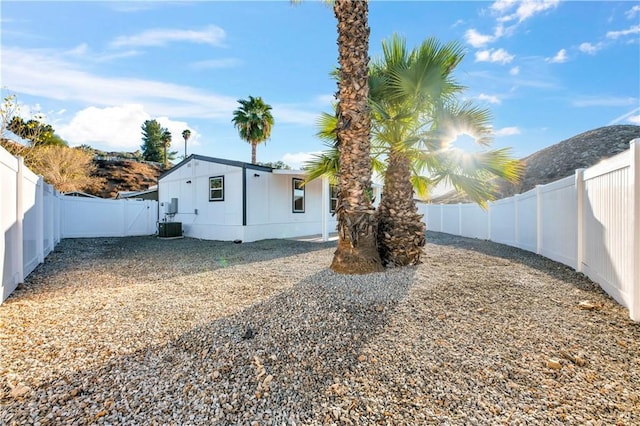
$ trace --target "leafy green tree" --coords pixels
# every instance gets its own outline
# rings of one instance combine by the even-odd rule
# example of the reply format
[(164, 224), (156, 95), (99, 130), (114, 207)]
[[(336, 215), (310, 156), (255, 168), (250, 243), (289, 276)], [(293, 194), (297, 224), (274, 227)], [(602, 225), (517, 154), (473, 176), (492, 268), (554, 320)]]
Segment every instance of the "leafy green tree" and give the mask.
[(163, 129), (161, 137), (163, 149), (163, 164), (166, 169), (168, 165), (167, 154), (167, 149), (170, 144), (172, 139), (172, 135), (171, 134), (167, 129)]
[(291, 166), (288, 165), (282, 161), (278, 161), (274, 162), (259, 162), (258, 165), (260, 165), (273, 168), (274, 169), (291, 170)]
[(150, 161), (162, 163), (166, 166), (168, 165), (168, 160), (174, 159), (177, 152), (175, 151), (167, 151), (171, 144), (171, 134), (167, 129), (162, 127), (158, 121), (154, 119), (155, 120), (146, 120), (142, 126), (142, 138), (143, 144), (141, 145), (142, 157), (145, 161)]
[(68, 144), (62, 138), (55, 134), (53, 127), (49, 124), (45, 124), (39, 118), (30, 119), (26, 121), (20, 117), (14, 115), (6, 128), (17, 136), (28, 141), (31, 146), (42, 145), (46, 145), (67, 146)]
[(264, 102), (261, 97), (255, 97), (249, 96), (248, 100), (242, 99), (238, 100), (240, 107), (233, 112), (233, 117), (232, 121), (237, 129), (241, 138), (250, 144), (252, 149), (252, 153), (251, 160), (252, 164), (256, 164), (256, 146), (270, 138), (272, 128), (274, 124), (274, 120), (271, 113), (272, 107)]

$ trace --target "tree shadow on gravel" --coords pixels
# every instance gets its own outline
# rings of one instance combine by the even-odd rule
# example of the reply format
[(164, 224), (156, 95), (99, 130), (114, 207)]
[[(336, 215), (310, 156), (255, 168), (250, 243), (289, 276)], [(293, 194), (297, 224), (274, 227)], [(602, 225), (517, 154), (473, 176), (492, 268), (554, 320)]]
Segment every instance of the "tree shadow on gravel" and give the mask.
[(335, 422), (350, 410), (366, 414), (366, 407), (358, 405), (358, 398), (348, 393), (365, 365), (376, 361), (371, 354), (362, 353), (364, 346), (390, 323), (397, 305), (405, 298), (414, 283), (416, 268), (411, 267), (363, 276), (338, 275), (325, 268), (280, 293), (230, 316), (217, 319), (187, 332), (166, 344), (146, 347), (129, 355), (120, 356), (94, 368), (62, 374), (54, 380), (39, 385), (20, 399), (4, 398), (0, 423), (10, 424), (48, 419), (54, 423), (72, 419), (80, 423), (143, 424), (295, 424), (321, 424), (326, 421)]
[[(579, 273), (572, 268), (568, 266), (531, 252), (514, 247), (490, 241), (464, 237), (443, 233), (427, 231), (427, 244), (452, 247), (461, 250), (468, 250), (483, 254), (495, 258), (500, 258), (508, 261), (502, 266), (509, 267), (509, 262), (514, 262), (535, 269), (548, 275), (556, 279), (569, 283), (581, 289), (588, 290), (595, 290), (604, 293), (598, 284), (593, 282), (583, 274)], [(426, 255), (429, 256), (428, 246), (426, 250)]]
[[(324, 243), (273, 239), (247, 243), (236, 244), (232, 242), (201, 240), (189, 238), (170, 240), (164, 240), (151, 236), (137, 237), (74, 239), (63, 239), (56, 248), (16, 290), (6, 302), (13, 301), (25, 292), (35, 291), (39, 293), (62, 290), (69, 285), (77, 287), (93, 285), (90, 281), (82, 282), (83, 274), (88, 271), (92, 274), (103, 273), (111, 277), (110, 285), (117, 286), (124, 282), (148, 280), (164, 280), (194, 274), (213, 271), (231, 266), (267, 261), (335, 247), (335, 242)], [(74, 274), (80, 279), (67, 279)]]

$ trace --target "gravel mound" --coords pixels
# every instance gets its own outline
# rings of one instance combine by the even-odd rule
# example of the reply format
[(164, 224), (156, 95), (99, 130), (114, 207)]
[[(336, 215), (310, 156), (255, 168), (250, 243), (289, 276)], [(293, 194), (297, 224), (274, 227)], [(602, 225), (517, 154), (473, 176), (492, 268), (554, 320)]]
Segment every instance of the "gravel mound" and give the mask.
[(564, 266), (530, 253), (498, 244), (428, 232), (425, 264), (363, 276), (341, 276), (327, 269), (336, 244), (273, 240), (242, 244), (187, 239), (166, 241), (150, 237), (64, 240), (50, 256), (0, 308), (0, 424), (218, 424), (265, 425), (378, 424), (401, 425), (430, 424), (640, 424), (640, 325), (629, 321), (627, 312), (585, 277)]

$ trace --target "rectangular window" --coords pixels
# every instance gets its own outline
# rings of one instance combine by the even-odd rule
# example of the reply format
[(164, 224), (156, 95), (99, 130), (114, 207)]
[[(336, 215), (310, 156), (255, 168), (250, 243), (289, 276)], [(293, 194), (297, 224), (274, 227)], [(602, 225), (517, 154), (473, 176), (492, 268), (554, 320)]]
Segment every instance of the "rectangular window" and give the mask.
[(336, 185), (330, 185), (329, 195), (330, 199), (330, 212), (335, 214), (336, 210), (338, 201), (338, 186)]
[(295, 178), (293, 178), (293, 213), (305, 213), (305, 195), (304, 180)]
[(219, 176), (215, 177), (209, 177), (209, 201), (224, 201), (224, 176)]

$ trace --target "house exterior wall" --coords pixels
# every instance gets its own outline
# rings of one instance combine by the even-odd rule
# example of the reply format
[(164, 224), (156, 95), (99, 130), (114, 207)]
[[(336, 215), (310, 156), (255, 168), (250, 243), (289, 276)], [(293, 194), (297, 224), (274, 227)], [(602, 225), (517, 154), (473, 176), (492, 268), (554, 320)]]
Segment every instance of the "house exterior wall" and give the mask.
[[(242, 168), (233, 166), (209, 162), (193, 158), (189, 162), (159, 180), (159, 198), (160, 206), (159, 221), (182, 222), (183, 234), (190, 237), (214, 240), (229, 240), (242, 239)], [(224, 176), (224, 201), (209, 201), (209, 177)], [(173, 217), (167, 214), (167, 208), (172, 198), (178, 198), (178, 213)]]
[[(303, 213), (293, 213), (293, 179), (304, 179), (304, 174), (274, 174), (266, 172), (256, 172), (252, 170), (247, 170), (247, 225), (245, 229), (244, 241), (254, 241), (269, 238), (286, 238), (318, 234), (322, 233), (322, 181), (317, 179), (305, 185), (305, 208)], [(332, 217), (329, 211), (329, 203), (326, 203), (329, 230), (333, 232), (336, 227), (335, 217)]]
[[(159, 221), (181, 222), (184, 236), (212, 240), (240, 240), (247, 242), (271, 238), (286, 238), (318, 234), (322, 233), (322, 181), (318, 179), (305, 185), (305, 211), (301, 213), (293, 213), (293, 178), (304, 179), (304, 174), (281, 174), (233, 165), (226, 165), (193, 158), (170, 173), (160, 178), (158, 187), (159, 201)], [(224, 201), (209, 201), (209, 177), (224, 176)], [(172, 216), (165, 213), (172, 198), (178, 198), (178, 213)], [(326, 203), (329, 233), (336, 229), (335, 217), (330, 216), (328, 199)], [(243, 218), (243, 171), (245, 175), (246, 189), (246, 217)]]

